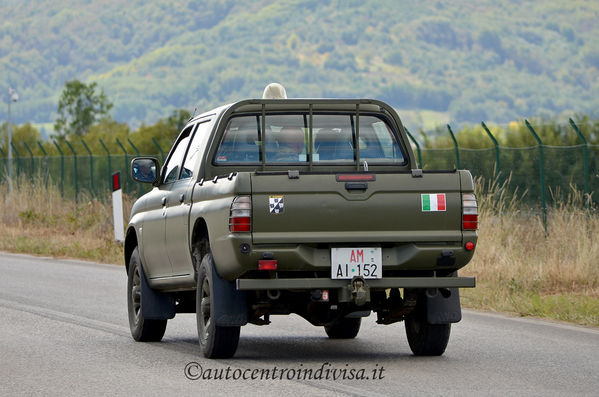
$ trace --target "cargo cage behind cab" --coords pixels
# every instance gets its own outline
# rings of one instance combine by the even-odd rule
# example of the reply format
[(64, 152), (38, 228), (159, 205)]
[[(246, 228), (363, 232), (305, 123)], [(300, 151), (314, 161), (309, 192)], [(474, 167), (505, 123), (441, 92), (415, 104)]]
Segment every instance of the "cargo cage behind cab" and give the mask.
[(293, 165), (294, 169), (309, 170), (323, 166), (342, 167), (347, 170), (366, 171), (370, 165), (386, 168), (405, 167), (412, 157), (410, 149), (406, 147), (401, 122), (392, 109), (382, 102), (371, 100), (248, 100), (233, 105), (223, 114), (219, 129), (215, 135), (218, 145), (214, 145), (210, 154), (212, 166), (222, 168), (230, 166), (250, 166), (257, 170), (281, 166)]

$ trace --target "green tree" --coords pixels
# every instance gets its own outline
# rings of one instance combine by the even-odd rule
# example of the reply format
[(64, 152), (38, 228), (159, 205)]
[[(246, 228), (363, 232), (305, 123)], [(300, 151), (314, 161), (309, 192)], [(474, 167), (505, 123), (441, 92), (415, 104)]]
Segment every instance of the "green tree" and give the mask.
[(168, 117), (160, 119), (153, 125), (143, 125), (130, 135), (131, 139), (137, 146), (141, 153), (148, 154), (158, 154), (158, 149), (152, 139), (156, 141), (166, 156), (167, 152), (168, 153), (176, 138), (190, 118), (190, 112), (184, 109), (175, 109)]
[[(28, 155), (25, 146), (27, 144), (32, 151), (37, 151), (37, 141), (41, 139), (41, 136), (38, 130), (29, 123), (19, 125), (11, 125), (12, 141), (13, 144), (17, 149), (21, 155)], [(8, 152), (7, 141), (8, 143), (8, 127), (6, 122), (0, 126), (0, 148), (6, 156)]]
[[(118, 138), (126, 148), (129, 151), (133, 152), (127, 142), (130, 132), (129, 126), (125, 123), (120, 123), (110, 118), (104, 118), (97, 123), (90, 127), (89, 131), (83, 139), (94, 154), (104, 155), (105, 151), (99, 140), (102, 139), (102, 140), (112, 154), (122, 154), (122, 149), (117, 145), (116, 140)], [(79, 139), (70, 140), (77, 151), (85, 154), (85, 150)]]
[(107, 117), (112, 105), (104, 94), (102, 89), (98, 94), (96, 91), (97, 83), (93, 82), (88, 85), (77, 80), (73, 80), (66, 83), (58, 103), (58, 115), (54, 127), (55, 131), (61, 136), (75, 135), (82, 136), (86, 134), (91, 126), (97, 121)]

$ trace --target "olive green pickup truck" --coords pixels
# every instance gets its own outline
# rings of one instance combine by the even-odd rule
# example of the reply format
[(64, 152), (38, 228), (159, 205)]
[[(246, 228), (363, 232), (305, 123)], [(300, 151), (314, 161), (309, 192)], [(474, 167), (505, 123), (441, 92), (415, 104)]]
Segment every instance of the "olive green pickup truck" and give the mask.
[(131, 166), (133, 179), (155, 186), (134, 204), (126, 233), (125, 260), (128, 276), (128, 311), (131, 333), (136, 341), (160, 341), (168, 321), (178, 313), (196, 313), (201, 350), (207, 358), (232, 357), (237, 349), (241, 327), (247, 324), (268, 325), (271, 315), (297, 314), (316, 326), (323, 326), (328, 338), (354, 338), (358, 334), (362, 318), (376, 312), (377, 324), (390, 324), (404, 320), (410, 348), (415, 355), (442, 355), (448, 342), (451, 323), (462, 320), (458, 288), (475, 286), (474, 277), (458, 277), (456, 272), (471, 260), (477, 241), (477, 206), (471, 174), (464, 170), (431, 171), (419, 169), (401, 121), (395, 111), (383, 102), (367, 99), (250, 99), (227, 105), (192, 118), (180, 134), (161, 169), (156, 158), (135, 158)]

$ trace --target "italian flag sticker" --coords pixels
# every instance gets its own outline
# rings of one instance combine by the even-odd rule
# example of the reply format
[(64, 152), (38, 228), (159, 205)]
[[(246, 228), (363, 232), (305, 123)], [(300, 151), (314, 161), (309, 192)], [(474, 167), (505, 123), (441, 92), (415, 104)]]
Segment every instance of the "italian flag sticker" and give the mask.
[(442, 211), (446, 211), (446, 196), (443, 192), (439, 194), (421, 194), (422, 210), (423, 212)]

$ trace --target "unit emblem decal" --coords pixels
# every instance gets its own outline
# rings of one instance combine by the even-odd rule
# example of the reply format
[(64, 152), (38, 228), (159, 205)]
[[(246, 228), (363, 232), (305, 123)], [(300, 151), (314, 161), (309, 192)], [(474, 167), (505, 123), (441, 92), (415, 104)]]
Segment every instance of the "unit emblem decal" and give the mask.
[(284, 210), (284, 196), (269, 196), (269, 210), (271, 214), (282, 214)]

